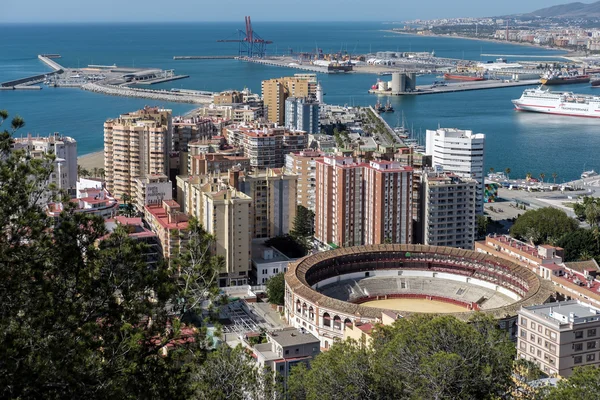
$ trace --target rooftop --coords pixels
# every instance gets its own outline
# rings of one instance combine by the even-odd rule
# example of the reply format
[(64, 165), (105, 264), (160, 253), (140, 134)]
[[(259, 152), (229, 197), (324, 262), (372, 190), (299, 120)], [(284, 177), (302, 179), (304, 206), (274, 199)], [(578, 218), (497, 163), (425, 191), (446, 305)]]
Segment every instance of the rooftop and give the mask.
[(526, 307), (523, 309), (543, 318), (556, 325), (567, 324), (580, 324), (600, 320), (600, 309), (597, 308), (587, 303), (580, 302), (579, 300), (572, 300), (566, 301)]
[(319, 344), (321, 342), (313, 335), (305, 330), (301, 330), (294, 328), (287, 328), (277, 331), (269, 332), (268, 334), (273, 342), (275, 342), (281, 346), (284, 347), (296, 345), (301, 345), (315, 343)]

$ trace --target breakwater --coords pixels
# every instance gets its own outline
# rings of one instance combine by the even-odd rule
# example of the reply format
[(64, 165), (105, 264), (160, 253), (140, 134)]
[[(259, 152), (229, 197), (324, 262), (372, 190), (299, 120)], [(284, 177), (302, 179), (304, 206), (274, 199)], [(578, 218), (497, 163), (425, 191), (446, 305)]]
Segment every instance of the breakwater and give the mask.
[(137, 89), (112, 85), (102, 85), (95, 83), (86, 83), (81, 85), (81, 89), (92, 92), (115, 96), (120, 96), (142, 98), (172, 102), (178, 102), (196, 104), (208, 104), (212, 102), (212, 95), (200, 95), (187, 93), (142, 89)]

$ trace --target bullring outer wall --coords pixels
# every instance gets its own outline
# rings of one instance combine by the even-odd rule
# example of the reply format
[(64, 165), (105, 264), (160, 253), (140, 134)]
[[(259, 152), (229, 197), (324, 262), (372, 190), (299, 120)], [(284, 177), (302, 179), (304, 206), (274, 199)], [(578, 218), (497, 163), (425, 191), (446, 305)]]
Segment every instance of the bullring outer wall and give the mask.
[[(459, 274), (468, 284), (469, 278), (482, 279), (519, 295), (520, 299), (506, 306), (481, 311), (492, 316), (500, 321), (500, 325), (512, 335), (517, 334), (513, 324), (520, 307), (545, 303), (552, 293), (552, 287), (531, 271), (513, 262), (468, 250), (443, 247), (415, 245), (383, 244), (385, 245), (362, 246), (343, 248), (312, 255), (291, 263), (285, 277), (286, 284), (285, 315), (289, 323), (295, 327), (307, 329), (321, 340), (321, 346), (326, 349), (337, 339), (342, 339), (345, 328), (357, 322), (381, 322), (383, 312), (397, 313), (405, 317), (412, 313), (368, 307), (328, 297), (314, 289), (322, 281), (341, 275), (361, 272), (368, 276), (375, 271), (390, 270), (409, 270), (430, 272), (435, 279), (436, 272)], [(471, 311), (449, 314), (465, 321), (472, 315)]]

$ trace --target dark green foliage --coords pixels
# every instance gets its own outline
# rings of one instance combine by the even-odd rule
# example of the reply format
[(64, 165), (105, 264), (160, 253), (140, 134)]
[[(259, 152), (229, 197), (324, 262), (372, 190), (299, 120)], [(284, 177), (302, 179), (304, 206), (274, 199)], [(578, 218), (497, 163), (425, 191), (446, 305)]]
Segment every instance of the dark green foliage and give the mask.
[(312, 242), (314, 234), (314, 221), (315, 215), (312, 211), (301, 205), (298, 204), (296, 216), (294, 220), (294, 227), (290, 234), (296, 241), (302, 244), (306, 251), (312, 249)]
[(282, 272), (274, 276), (269, 279), (266, 284), (267, 288), (267, 295), (270, 303), (278, 305), (284, 305), (285, 297), (285, 284), (284, 273)]
[(531, 241), (535, 244), (550, 243), (556, 242), (564, 235), (577, 229), (578, 225), (577, 221), (569, 217), (564, 211), (550, 207), (527, 211), (517, 219), (510, 232), (512, 236), (527, 241)]
[[(192, 330), (181, 323), (181, 314), (169, 306), (181, 302), (191, 310), (200, 295), (205, 299), (212, 289), (210, 272), (218, 263), (211, 257), (196, 258), (194, 262), (183, 256), (177, 263), (181, 272), (175, 273), (164, 263), (149, 269), (144, 259), (145, 245), (130, 238), (124, 229), (118, 228), (107, 238), (103, 219), (75, 212), (68, 198), (62, 198), (65, 208), (58, 221), (48, 218), (43, 209), (44, 199), (64, 196), (45, 183), (52, 172), (53, 156), (29, 160), (23, 152), (11, 152), (11, 134), (24, 123), (18, 118), (12, 121), (13, 130), (0, 133), (0, 266), (0, 399), (131, 399), (190, 398), (193, 393), (192, 374), (205, 358), (204, 329)], [(206, 254), (209, 239), (202, 238), (191, 243), (200, 243), (197, 254)], [(9, 116), (2, 110), (0, 117), (2, 123)]]
[(557, 246), (564, 248), (564, 261), (570, 262), (571, 261), (587, 260), (591, 257), (596, 257), (600, 255), (598, 242), (592, 229), (580, 229), (566, 234), (557, 242)]
[(299, 258), (304, 256), (307, 254), (307, 250), (303, 244), (290, 235), (282, 235), (270, 239), (265, 242), (266, 246), (271, 246), (278, 250), (290, 258)]
[(264, 374), (254, 367), (252, 360), (246, 349), (239, 347), (232, 349), (225, 346), (209, 354), (205, 363), (198, 369), (193, 378), (195, 389), (193, 398), (200, 400), (261, 400), (265, 399), (274, 400), (280, 400), (280, 391), (276, 391), (277, 385), (272, 374), (269, 370)]
[(509, 391), (512, 384), (511, 375), (515, 349), (504, 332), (497, 329), (497, 322), (487, 316), (475, 315), (469, 323), (462, 322), (450, 316), (415, 315), (398, 321), (392, 326), (382, 328), (375, 334), (371, 349), (365, 349), (353, 342), (337, 343), (327, 352), (321, 354), (313, 361), (311, 370), (299, 369), (293, 371), (289, 385), (292, 399), (437, 399), (493, 399)]
[(487, 233), (488, 222), (488, 218), (486, 216), (482, 215), (477, 215), (476, 220), (476, 229), (477, 237), (481, 239), (485, 237)]
[(540, 397), (546, 400), (597, 400), (600, 395), (600, 368), (592, 366), (575, 368), (572, 375), (567, 379), (560, 380), (555, 388), (552, 388), (546, 391), (545, 396)]

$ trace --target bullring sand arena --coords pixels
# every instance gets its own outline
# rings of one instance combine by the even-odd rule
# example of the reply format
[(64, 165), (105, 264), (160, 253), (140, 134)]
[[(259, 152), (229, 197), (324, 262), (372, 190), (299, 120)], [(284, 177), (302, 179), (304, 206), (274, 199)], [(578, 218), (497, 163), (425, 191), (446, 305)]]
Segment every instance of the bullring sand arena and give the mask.
[(319, 337), (323, 348), (327, 348), (334, 340), (343, 338), (345, 330), (359, 323), (381, 323), (384, 316), (393, 318), (404, 317), (417, 313), (431, 313), (450, 314), (460, 319), (468, 320), (476, 310), (490, 315), (498, 320), (501, 328), (506, 329), (512, 337), (516, 334), (516, 316), (520, 307), (544, 303), (552, 294), (551, 285), (541, 279), (532, 271), (513, 262), (469, 250), (433, 246), (386, 244), (343, 248), (315, 254), (291, 263), (285, 278), (286, 286), (285, 317), (292, 326), (305, 329)]

